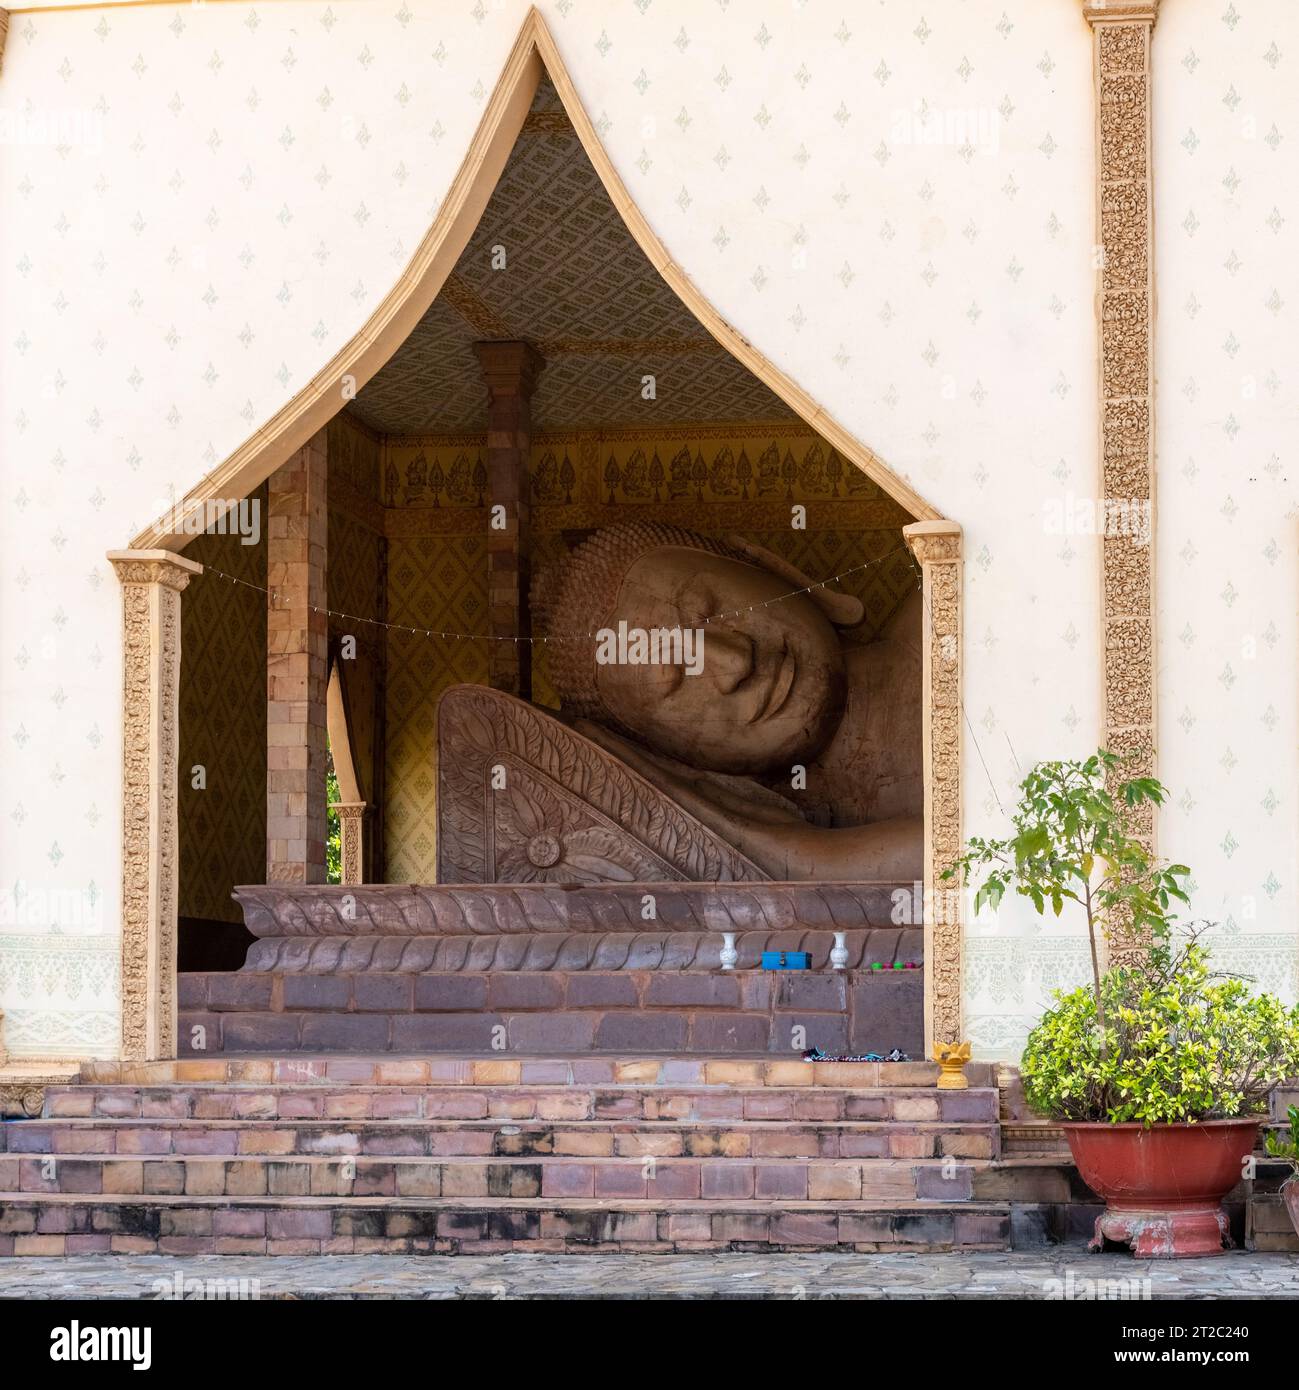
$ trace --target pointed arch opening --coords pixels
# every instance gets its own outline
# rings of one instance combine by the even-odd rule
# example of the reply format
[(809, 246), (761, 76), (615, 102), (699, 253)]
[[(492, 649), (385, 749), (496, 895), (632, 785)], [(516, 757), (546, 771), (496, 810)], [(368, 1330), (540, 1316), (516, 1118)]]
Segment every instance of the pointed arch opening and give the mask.
[(249, 496), (269, 475), (325, 425), (392, 357), (436, 299), (478, 224), (505, 167), (543, 78), (548, 75), (585, 153), (632, 237), (661, 277), (720, 346), (784, 402), (789, 409), (919, 521), (941, 520), (941, 513), (722, 316), (676, 262), (635, 203), (604, 148), (542, 16), (534, 7), (526, 16), (467, 153), (432, 224), (403, 273), (357, 334), (282, 408), (170, 510), (135, 537), (130, 548), (181, 551), (193, 537), (175, 529), (176, 517)]
[[(194, 537), (175, 527), (177, 518), (196, 511), (210, 517), (253, 492), (320, 436), (334, 418), (397, 355), (444, 289), (493, 195), (543, 82), (548, 80), (590, 164), (631, 237), (662, 280), (719, 347), (842, 457), (914, 519), (902, 531), (922, 574), (921, 652), (924, 807), (923, 891), (910, 899), (911, 924), (924, 923), (926, 1039), (961, 1040), (960, 903), (940, 888), (940, 874), (960, 848), (960, 531), (721, 316), (674, 261), (626, 190), (580, 100), (545, 22), (534, 8), (525, 20), (470, 146), (438, 214), (402, 276), (353, 339), (285, 406), (171, 510), (138, 536), (118, 567), (125, 581), (125, 557), (148, 561), (151, 581), (163, 585), (163, 605), (176, 616), (170, 627), (142, 627), (150, 610), (133, 587), (126, 610), (126, 644), (168, 679), (128, 682), (124, 711), (126, 747), (150, 746), (156, 755), (145, 764), (128, 756), (123, 770), (126, 805), (151, 807), (149, 834), (142, 844), (136, 827), (131, 853), (145, 859), (123, 890), (124, 962), (129, 921), (132, 958), (147, 964), (124, 974), (124, 1057), (175, 1055), (176, 798), (146, 794), (160, 780), (175, 783), (180, 591), (197, 568), (178, 555)], [(346, 699), (337, 666), (328, 680), (329, 736), (347, 728)], [(361, 816), (363, 775), (352, 772)], [(147, 891), (146, 908), (138, 903), (142, 884)]]

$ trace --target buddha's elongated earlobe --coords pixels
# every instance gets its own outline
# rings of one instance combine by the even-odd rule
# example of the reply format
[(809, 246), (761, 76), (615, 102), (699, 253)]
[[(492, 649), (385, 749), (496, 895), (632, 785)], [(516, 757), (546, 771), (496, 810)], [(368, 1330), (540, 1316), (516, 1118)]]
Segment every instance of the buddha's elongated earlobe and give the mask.
[(856, 626), (864, 619), (864, 604), (854, 596), (830, 589), (812, 579), (797, 567), (768, 549), (737, 534), (726, 535), (727, 544), (746, 555), (752, 562), (789, 581), (796, 586), (806, 588), (810, 597), (816, 602), (831, 623), (844, 628)]

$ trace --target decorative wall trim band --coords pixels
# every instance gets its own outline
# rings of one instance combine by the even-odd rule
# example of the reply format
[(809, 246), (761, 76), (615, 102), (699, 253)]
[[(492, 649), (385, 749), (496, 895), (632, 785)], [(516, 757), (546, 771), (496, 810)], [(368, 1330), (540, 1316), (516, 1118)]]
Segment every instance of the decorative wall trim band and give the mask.
[[(1153, 362), (1154, 301), (1151, 142), (1151, 41), (1159, 0), (1084, 0), (1083, 13), (1093, 27), (1096, 127), (1097, 236), (1101, 252), (1098, 287), (1100, 424), (1099, 493), (1107, 518), (1141, 510), (1144, 526), (1107, 528), (1102, 540), (1103, 744), (1112, 751), (1134, 755), (1128, 774), (1154, 775), (1156, 728), (1155, 486)], [(1118, 940), (1108, 954), (1115, 964), (1138, 944)], [(1154, 816), (1147, 813), (1141, 830), (1153, 848)]]

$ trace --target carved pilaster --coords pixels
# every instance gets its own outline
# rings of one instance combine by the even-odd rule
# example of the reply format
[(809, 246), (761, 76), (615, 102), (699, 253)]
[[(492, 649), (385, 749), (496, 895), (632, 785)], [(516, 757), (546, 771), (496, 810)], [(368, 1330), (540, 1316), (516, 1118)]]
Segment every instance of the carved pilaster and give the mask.
[(959, 886), (944, 881), (942, 874), (956, 862), (962, 843), (961, 782), (961, 651), (962, 533), (957, 523), (933, 520), (905, 526), (903, 536), (921, 567), (923, 596), (923, 763), (926, 792), (924, 816), (924, 886), (925, 1039), (954, 1045), (962, 1040), (962, 915)]
[[(1133, 756), (1124, 776), (1155, 774), (1156, 692), (1154, 537), (1155, 470), (1153, 404), (1154, 297), (1151, 150), (1151, 37), (1159, 0), (1084, 0), (1084, 15), (1093, 26), (1096, 119), (1097, 238), (1100, 249), (1097, 295), (1100, 348), (1100, 445), (1099, 490), (1105, 521), (1102, 548), (1103, 745), (1112, 751)], [(1112, 964), (1141, 951), (1141, 946), (1116, 931), (1107, 956)], [(1153, 852), (1155, 832), (1153, 813), (1147, 807), (1138, 830)]]
[(9, 24), (10, 14), (8, 8), (0, 7), (0, 73), (3, 73), (3, 62)]
[(366, 802), (337, 803), (334, 808), (339, 817), (340, 833), (341, 883), (345, 885), (356, 885), (364, 882), (364, 820), (366, 808)]
[(181, 629), (180, 594), (202, 566), (168, 551), (111, 551), (108, 556), (122, 585), (124, 633), (123, 694), (123, 838), (121, 938), (122, 1059), (147, 1060), (175, 1057), (178, 850), (177, 846), (178, 704)]

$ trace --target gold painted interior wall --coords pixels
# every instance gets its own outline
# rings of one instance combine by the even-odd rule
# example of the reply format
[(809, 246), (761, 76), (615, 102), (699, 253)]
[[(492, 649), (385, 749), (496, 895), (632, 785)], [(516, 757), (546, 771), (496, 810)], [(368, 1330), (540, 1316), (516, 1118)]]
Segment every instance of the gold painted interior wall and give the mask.
[(364, 869), (368, 880), (383, 878), (384, 819), (381, 813), (384, 779), (382, 753), (385, 719), (386, 640), (383, 627), (360, 619), (383, 620), (385, 614), (387, 553), (383, 510), (378, 501), (382, 439), (345, 413), (335, 417), (327, 429), (328, 497), (327, 581), (330, 661), (339, 665), (347, 710), (353, 762), (362, 797), (368, 806)]
[[(267, 583), (265, 484), (252, 496), (259, 508), (259, 544), (245, 547), (237, 535), (197, 535), (184, 553), (209, 568), (189, 585), (182, 604), (182, 659), (180, 683), (180, 777), (178, 815), (180, 866), (178, 917), (240, 923), (243, 917), (230, 895), (235, 884), (264, 882), (266, 849), (266, 599), (263, 593), (220, 579), (211, 568), (263, 587)], [(357, 615), (380, 616), (386, 586), (383, 571), (383, 509), (377, 504), (382, 441), (343, 413), (328, 425), (329, 485), (329, 607)], [(381, 628), (330, 619), (331, 653), (337, 652), (343, 634), (355, 633), (357, 654), (345, 669), (359, 774), (367, 799), (377, 791), (376, 756), (382, 734), (384, 641)], [(205, 769), (206, 789), (192, 786), (195, 765)]]
[[(182, 604), (178, 816), (179, 878), (178, 917), (240, 923), (243, 916), (229, 896), (234, 884), (264, 881), (266, 806), (266, 600), (262, 593), (206, 572), (188, 586)], [(258, 509), (258, 544), (243, 545), (238, 535), (205, 534), (194, 537), (185, 556), (255, 585), (265, 586), (267, 571), (265, 484), (251, 497)], [(204, 769), (205, 787), (193, 786), (199, 765)]]

